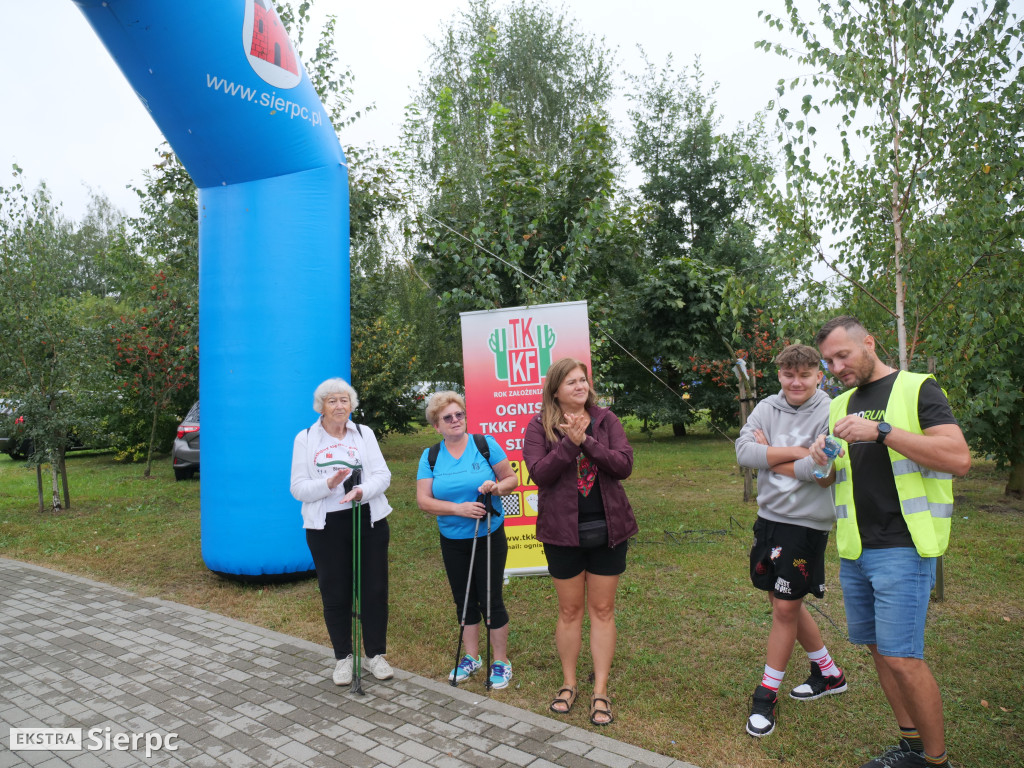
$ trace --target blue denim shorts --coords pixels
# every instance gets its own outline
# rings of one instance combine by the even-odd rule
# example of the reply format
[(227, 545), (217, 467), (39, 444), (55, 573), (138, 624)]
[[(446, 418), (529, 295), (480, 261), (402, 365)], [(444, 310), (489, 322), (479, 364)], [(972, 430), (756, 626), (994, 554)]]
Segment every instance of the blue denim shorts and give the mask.
[(924, 630), (930, 595), (936, 576), (936, 558), (922, 558), (914, 548), (864, 549), (857, 560), (840, 559), (840, 579), (847, 618), (850, 643), (874, 645), (882, 656), (924, 659)]

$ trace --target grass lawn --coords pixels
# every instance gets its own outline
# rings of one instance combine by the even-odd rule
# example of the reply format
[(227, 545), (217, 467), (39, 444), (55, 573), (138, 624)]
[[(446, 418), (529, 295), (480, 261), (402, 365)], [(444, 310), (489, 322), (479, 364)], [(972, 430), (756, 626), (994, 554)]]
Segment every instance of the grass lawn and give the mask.
[[(823, 601), (809, 600), (828, 646), (850, 681), (850, 692), (807, 704), (784, 695), (808, 674), (807, 659), (798, 648), (786, 671), (775, 734), (757, 741), (743, 732), (751, 695), (760, 678), (770, 618), (766, 598), (751, 587), (746, 570), (755, 505), (742, 503), (742, 479), (736, 468), (732, 445), (721, 436), (696, 434), (680, 439), (660, 432), (651, 440), (634, 430), (635, 471), (626, 488), (641, 524), (618, 595), (618, 646), (610, 685), (616, 721), (601, 733), (701, 766), (857, 766), (895, 742), (895, 727), (866, 652), (847, 643), (834, 541), (829, 544), (829, 591)], [(175, 483), (169, 459), (157, 464), (153, 479), (143, 479), (141, 466), (115, 464), (109, 454), (74, 454), (67, 459), (73, 508), (56, 516), (36, 512), (35, 470), (0, 456), (0, 554), (96, 579), (144, 594), (184, 603), (327, 645), (315, 580), (258, 588), (225, 580), (208, 571), (200, 558), (199, 481)], [(928, 659), (943, 691), (951, 757), (958, 766), (1024, 766), (1024, 503), (1001, 496), (1004, 479), (987, 462), (977, 461), (967, 480), (958, 480), (952, 545), (945, 558), (945, 601), (932, 604), (927, 632)], [(398, 667), (441, 681), (452, 665), (457, 633), (455, 610), (443, 571), (434, 521), (415, 508), (414, 479), (419, 454), (433, 439), (427, 432), (390, 438), (382, 448), (392, 470), (391, 609), (388, 658)], [(515, 673), (510, 687), (492, 696), (543, 715), (561, 680), (553, 638), (556, 602), (549, 578), (526, 576), (506, 585), (506, 602), (511, 618), (510, 651)], [(569, 721), (586, 728), (586, 684)], [(288, 465), (278, 468), (281, 483), (288, 484)], [(473, 679), (468, 687), (483, 692), (482, 680)], [(590, 664), (585, 648), (580, 677)]]

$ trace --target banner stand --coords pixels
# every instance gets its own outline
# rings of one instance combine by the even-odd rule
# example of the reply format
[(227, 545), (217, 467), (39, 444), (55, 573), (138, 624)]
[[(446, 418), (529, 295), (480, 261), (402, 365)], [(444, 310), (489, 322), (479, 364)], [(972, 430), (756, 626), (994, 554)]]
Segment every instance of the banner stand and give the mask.
[(504, 451), (519, 479), (516, 490), (502, 498), (508, 553), (505, 576), (548, 575), (542, 544), (535, 539), (537, 490), (522, 460), (523, 434), (530, 420), (541, 411), (543, 385), (550, 365), (562, 357), (576, 358), (591, 370), (589, 323), (586, 301), (573, 302), (461, 313), (461, 320), (468, 426), (470, 433), (491, 434)]

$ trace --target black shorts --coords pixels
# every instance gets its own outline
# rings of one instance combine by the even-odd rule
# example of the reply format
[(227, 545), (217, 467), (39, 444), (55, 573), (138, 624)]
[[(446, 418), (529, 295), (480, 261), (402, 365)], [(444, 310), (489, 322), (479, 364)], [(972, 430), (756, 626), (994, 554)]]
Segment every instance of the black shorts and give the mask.
[(822, 598), (825, 590), (825, 552), (829, 535), (827, 531), (821, 531), (803, 526), (771, 521), (758, 517), (753, 527), (754, 541), (750, 551), (750, 572), (752, 584), (760, 590), (771, 592), (779, 599), (798, 600), (809, 594)]
[(555, 579), (570, 579), (585, 571), (594, 575), (607, 576), (621, 575), (625, 571), (628, 541), (624, 541), (615, 547), (601, 546), (586, 548), (574, 546), (561, 546), (544, 543), (544, 551), (547, 561), (549, 574)]

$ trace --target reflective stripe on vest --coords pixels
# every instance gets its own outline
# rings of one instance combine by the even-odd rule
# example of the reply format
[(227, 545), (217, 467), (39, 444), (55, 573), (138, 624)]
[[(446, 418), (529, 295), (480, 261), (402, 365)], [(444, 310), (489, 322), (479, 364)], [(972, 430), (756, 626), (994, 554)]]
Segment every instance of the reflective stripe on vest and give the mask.
[[(937, 557), (944, 553), (948, 545), (953, 509), (952, 474), (925, 468), (890, 448), (888, 450), (902, 512), (917, 551), (923, 557)], [(855, 559), (861, 555), (862, 545), (856, 515), (848, 446), (844, 443), (845, 455), (836, 459), (835, 497), (837, 520), (837, 546), (840, 556), (847, 559)], [(894, 383), (885, 410), (885, 420), (895, 426), (918, 434), (922, 433), (918, 417), (918, 398), (921, 386), (931, 375), (900, 371)], [(847, 414), (850, 398), (855, 390), (848, 390), (831, 402), (829, 426), (831, 433), (838, 420)]]

